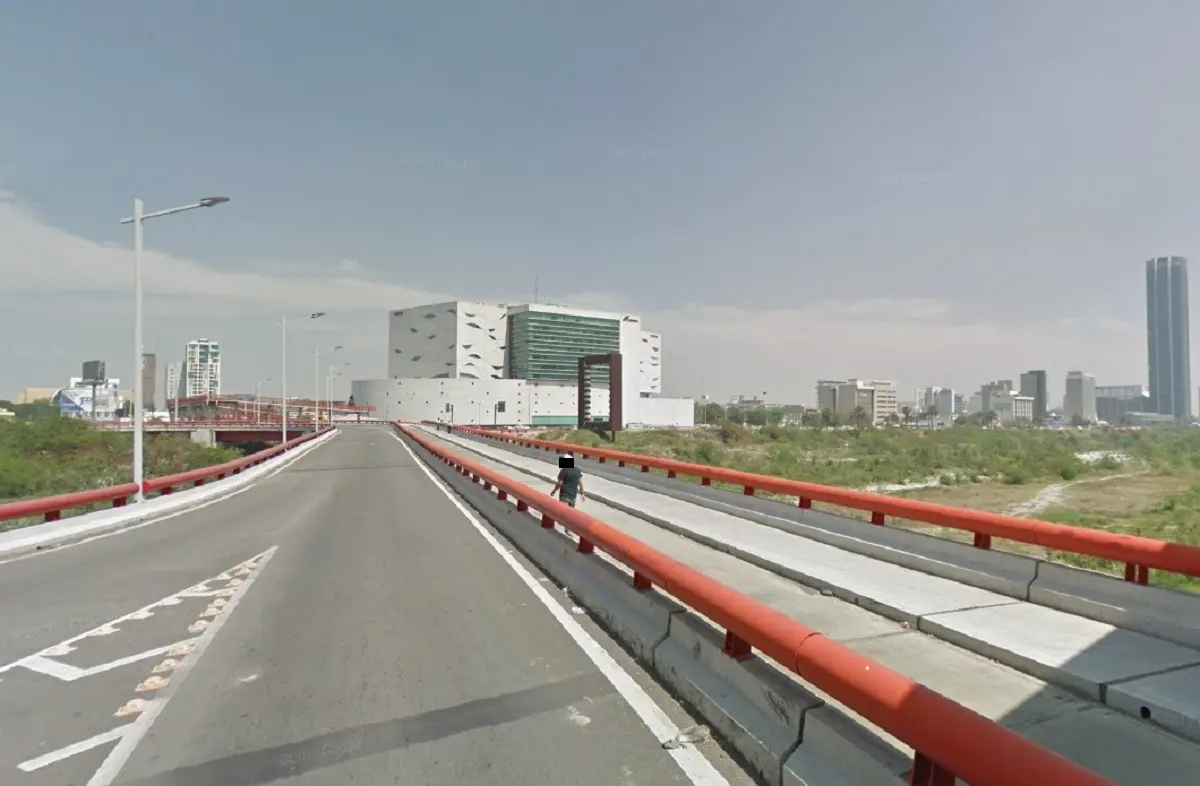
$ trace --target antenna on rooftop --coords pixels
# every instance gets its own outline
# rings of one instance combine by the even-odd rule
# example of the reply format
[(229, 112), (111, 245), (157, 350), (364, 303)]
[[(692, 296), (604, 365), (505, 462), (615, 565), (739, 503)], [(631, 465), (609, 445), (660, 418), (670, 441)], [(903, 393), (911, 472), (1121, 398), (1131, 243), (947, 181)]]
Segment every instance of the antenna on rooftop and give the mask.
[(533, 301), (535, 304), (538, 303), (538, 278), (535, 274), (534, 279), (534, 294)]

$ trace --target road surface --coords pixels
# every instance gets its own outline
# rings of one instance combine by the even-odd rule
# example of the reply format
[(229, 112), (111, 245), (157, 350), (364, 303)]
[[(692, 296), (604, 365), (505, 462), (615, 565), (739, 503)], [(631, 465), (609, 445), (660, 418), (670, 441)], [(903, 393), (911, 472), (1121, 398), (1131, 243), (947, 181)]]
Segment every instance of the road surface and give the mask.
[(750, 785), (751, 779), (713, 742), (666, 750), (662, 740), (696, 722), (540, 573), (461, 508), (386, 427), (353, 426), (281, 472), (222, 502), (126, 532), (0, 564), (0, 783), (16, 786), (250, 786), (254, 784), (497, 784)]

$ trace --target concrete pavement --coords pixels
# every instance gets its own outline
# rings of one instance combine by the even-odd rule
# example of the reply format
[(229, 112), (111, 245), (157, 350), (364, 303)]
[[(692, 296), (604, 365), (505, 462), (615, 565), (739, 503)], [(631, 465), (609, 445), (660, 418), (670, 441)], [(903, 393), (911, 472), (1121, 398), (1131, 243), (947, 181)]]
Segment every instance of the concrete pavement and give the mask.
[(0, 565), (0, 783), (63, 785), (312, 784), (572, 783), (749, 785), (751, 779), (714, 743), (664, 750), (661, 728), (677, 729), (696, 722), (544, 578), (503, 544), (496, 549), (385, 427), (353, 427), (283, 472), (230, 499), (167, 521)]
[[(727, 552), (708, 546), (640, 516), (653, 516), (656, 505), (676, 499), (638, 494), (637, 516), (604, 502), (618, 491), (593, 462), (584, 469), (588, 499), (583, 510), (656, 549), (768, 605), (802, 623), (1061, 754), (1124, 786), (1151, 782), (1185, 783), (1200, 766), (1200, 743), (1166, 731), (949, 643), (881, 616), (878, 609), (852, 603), (788, 579)], [(536, 489), (548, 491), (554, 478), (553, 454), (506, 450), (509, 445), (419, 429), (452, 451)], [(710, 508), (695, 506), (684, 515), (690, 527), (712, 517)], [(860, 723), (906, 754), (909, 748), (859, 717)], [(878, 571), (865, 564), (860, 574), (869, 575), (895, 566), (880, 562)], [(739, 525), (748, 533), (765, 528), (745, 519)], [(815, 554), (827, 548), (795, 536)], [(1190, 686), (1180, 686), (1174, 698), (1187, 701)], [(836, 706), (830, 696), (813, 691)], [(702, 487), (683, 483), (688, 490)]]

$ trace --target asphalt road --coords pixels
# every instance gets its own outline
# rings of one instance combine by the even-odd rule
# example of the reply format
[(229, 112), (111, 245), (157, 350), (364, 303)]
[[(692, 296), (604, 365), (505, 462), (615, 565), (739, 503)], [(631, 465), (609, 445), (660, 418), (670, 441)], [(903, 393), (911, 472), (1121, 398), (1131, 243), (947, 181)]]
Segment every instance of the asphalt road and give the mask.
[[(534, 593), (553, 586), (523, 559), (502, 554), (465, 516), (385, 427), (352, 426), (290, 467), (224, 502), (120, 534), (0, 565), (0, 783), (36, 786), (322, 784), (588, 784), (750, 784), (748, 776), (714, 743), (669, 752), (645, 724), (646, 702), (679, 728), (695, 722), (585, 616), (572, 617), (611, 660), (604, 667)], [(614, 670), (630, 677), (645, 701), (636, 708), (614, 685)], [(560, 616), (573, 612), (569, 601), (554, 593)]]

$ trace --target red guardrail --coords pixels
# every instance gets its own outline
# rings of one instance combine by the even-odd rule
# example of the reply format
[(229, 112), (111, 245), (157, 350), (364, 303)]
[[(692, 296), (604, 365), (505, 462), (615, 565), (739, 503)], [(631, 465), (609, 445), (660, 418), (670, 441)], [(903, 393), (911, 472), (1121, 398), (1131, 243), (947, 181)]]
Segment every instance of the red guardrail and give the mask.
[[(666, 471), (668, 479), (683, 475), (701, 478), (702, 485), (710, 486), (714, 481), (742, 487), (745, 495), (753, 495), (757, 491), (796, 497), (799, 508), (810, 508), (814, 501), (871, 513), (871, 523), (883, 527), (887, 516), (974, 533), (974, 546), (989, 550), (995, 537), (1056, 550), (1100, 558), (1125, 565), (1125, 581), (1148, 585), (1151, 568), (1200, 578), (1200, 548), (1147, 538), (1011, 516), (767, 476), (726, 468), (694, 464), (669, 459), (506, 434), (473, 427), (453, 426), (458, 431), (514, 444), (560, 452), (570, 450), (578, 457), (617, 462), (619, 466), (638, 465), (644, 473), (652, 468)], [(432, 427), (445, 425), (428, 422)]]
[[(137, 492), (137, 483), (130, 482), (121, 485), (0, 504), (0, 521), (42, 516), (45, 522), (60, 520), (63, 511), (111, 502), (113, 507), (123, 507)], [(326, 433), (329, 429), (323, 429), (250, 455), (221, 464), (143, 481), (143, 493), (171, 494), (178, 488), (189, 484), (193, 487), (202, 485), (210, 479), (219, 480), (266, 461), (284, 452)]]
[[(282, 424), (281, 418), (265, 418), (260, 419), (233, 419), (194, 421), (181, 420), (177, 421), (147, 421), (144, 428), (146, 432), (154, 431), (177, 430), (182, 431), (209, 428), (244, 428), (252, 430), (258, 428), (279, 430)], [(92, 425), (105, 429), (133, 430), (133, 423), (118, 421), (95, 421)], [(334, 424), (368, 424), (387, 425), (390, 421), (374, 419), (343, 420), (335, 418)], [(289, 419), (287, 428), (307, 428), (313, 426), (311, 418), (298, 420)]]
[(725, 655), (740, 659), (757, 650), (913, 748), (916, 752), (908, 782), (922, 786), (953, 786), (956, 777), (973, 786), (1012, 786), (1016, 784), (1045, 784), (1049, 786), (1115, 786), (1110, 781), (894, 671), (659, 552), (599, 520), (472, 461), (445, 450), (398, 422), (395, 426), (416, 444), (503, 499), (515, 498), (517, 511), (534, 509), (542, 514), (542, 527), (549, 529), (557, 523), (579, 536), (578, 550), (587, 554), (598, 548), (633, 570), (633, 587), (643, 591), (655, 586), (725, 628)]

